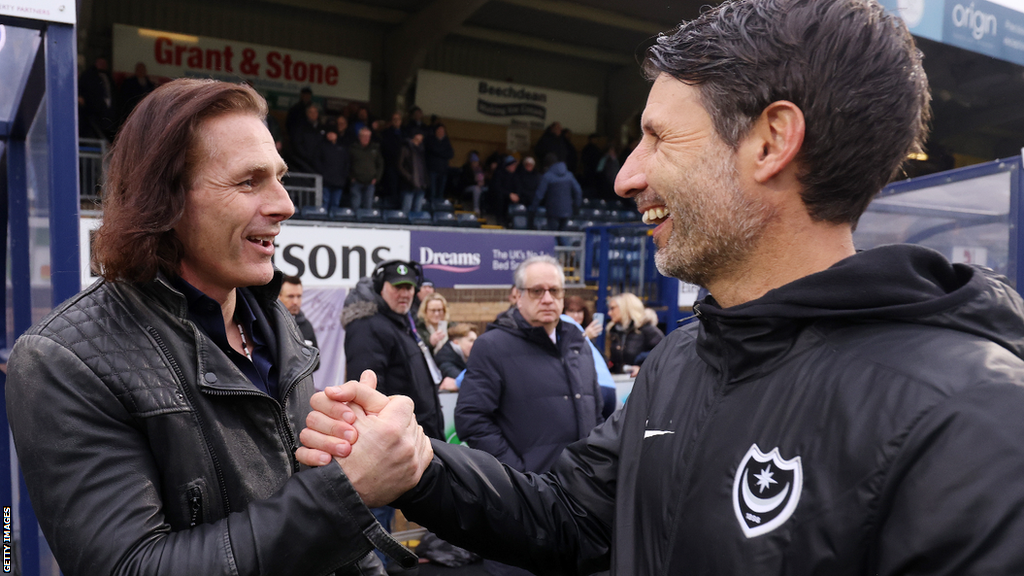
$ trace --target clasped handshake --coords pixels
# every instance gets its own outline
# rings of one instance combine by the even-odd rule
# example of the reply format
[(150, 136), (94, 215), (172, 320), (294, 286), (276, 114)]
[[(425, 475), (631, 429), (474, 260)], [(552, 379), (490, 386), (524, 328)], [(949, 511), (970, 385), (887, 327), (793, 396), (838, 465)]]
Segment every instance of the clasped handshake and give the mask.
[(404, 396), (387, 397), (376, 390), (376, 376), (373, 371), (365, 370), (359, 382), (351, 381), (339, 386), (330, 387), (313, 395), (310, 402), (313, 409), (307, 417), (306, 428), (299, 434), (303, 446), (296, 451), (298, 461), (312, 467), (328, 465), (334, 458), (367, 506), (372, 508), (388, 504), (415, 486), (434, 456), (430, 442), (415, 419), (412, 400)]

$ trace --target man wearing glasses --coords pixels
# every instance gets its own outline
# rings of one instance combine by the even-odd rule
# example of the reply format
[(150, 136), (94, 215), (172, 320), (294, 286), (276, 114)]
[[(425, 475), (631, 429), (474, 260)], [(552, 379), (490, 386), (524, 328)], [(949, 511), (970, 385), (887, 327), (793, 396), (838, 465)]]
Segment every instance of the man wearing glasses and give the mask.
[[(519, 471), (546, 472), (567, 445), (586, 436), (601, 420), (601, 396), (590, 347), (579, 329), (560, 321), (565, 296), (563, 268), (554, 257), (543, 255), (526, 259), (515, 271), (513, 289), (517, 297), (516, 309), (498, 319), (477, 339), (468, 363), (455, 412), (455, 425), (459, 438), (471, 447), (485, 451)], [(530, 574), (519, 569), (487, 561), (490, 574)]]

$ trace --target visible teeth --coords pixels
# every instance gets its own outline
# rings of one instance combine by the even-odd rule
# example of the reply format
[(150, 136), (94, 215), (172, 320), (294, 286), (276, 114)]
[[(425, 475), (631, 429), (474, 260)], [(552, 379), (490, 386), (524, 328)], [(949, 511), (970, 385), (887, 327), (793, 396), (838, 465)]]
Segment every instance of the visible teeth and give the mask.
[(662, 206), (650, 209), (644, 212), (642, 216), (642, 221), (646, 224), (652, 224), (667, 217), (670, 213), (668, 209)]

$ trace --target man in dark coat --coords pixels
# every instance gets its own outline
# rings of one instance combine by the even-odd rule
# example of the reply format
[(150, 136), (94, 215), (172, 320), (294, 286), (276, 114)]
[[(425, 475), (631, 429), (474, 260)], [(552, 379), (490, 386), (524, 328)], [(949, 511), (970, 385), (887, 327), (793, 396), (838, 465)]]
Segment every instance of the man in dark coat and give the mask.
[(134, 75), (126, 78), (122, 81), (119, 94), (119, 105), (121, 108), (121, 122), (123, 122), (139, 102), (147, 95), (155, 89), (155, 85), (149, 77), (147, 71), (146, 65), (142, 62), (137, 62)]
[(530, 212), (535, 214), (538, 208), (542, 205), (546, 206), (548, 223), (548, 228), (552, 230), (564, 230), (568, 220), (574, 216), (582, 203), (582, 190), (574, 176), (568, 171), (564, 162), (557, 161), (554, 155), (550, 154), (544, 159), (547, 170), (541, 179), (534, 196)]
[(318, 163), (316, 167), (318, 171), (322, 176), (323, 192), (322, 206), (329, 209), (342, 206), (344, 192), (349, 179), (350, 163), (349, 148), (339, 138), (338, 133), (329, 130), (319, 145)]
[[(601, 420), (602, 395), (597, 380), (591, 348), (578, 328), (560, 321), (564, 300), (564, 271), (552, 256), (543, 255), (526, 259), (515, 271), (516, 310), (498, 321), (475, 342), (462, 384), (455, 412), (455, 425), (459, 438), (468, 446), (490, 453), (509, 466), (523, 472), (546, 472), (567, 445), (586, 436)], [(484, 564), (492, 575), (530, 574), (519, 569), (488, 561)]]
[(424, 135), (416, 132), (405, 144), (400, 153), (398, 167), (401, 178), (401, 210), (407, 213), (411, 211), (420, 211), (422, 208), (427, 181), (426, 155), (424, 145)]
[(708, 288), (710, 295), (694, 306), (697, 320), (670, 333), (645, 361), (625, 407), (583, 441), (568, 446), (548, 475), (520, 475), (477, 452), (435, 443), (435, 460), (414, 492), (399, 501), (407, 518), (424, 524), (452, 543), (553, 574), (587, 574), (611, 568), (611, 574), (638, 576), (678, 574), (891, 576), (1024, 573), (1024, 418), (1024, 301), (1006, 278), (984, 267), (949, 262), (943, 254), (922, 246), (890, 245), (858, 251), (852, 236), (860, 216), (913, 150), (920, 151), (928, 125), (930, 92), (919, 50), (904, 22), (873, 0), (729, 0), (657, 39), (643, 66), (653, 83), (643, 115), (643, 136), (618, 173), (616, 192), (635, 201), (657, 244), (655, 261), (661, 273)]
[[(366, 507), (389, 502), (407, 487), (373, 494), (404, 475), (399, 469), (358, 469), (396, 453), (390, 447), (359, 457), (358, 447), (345, 455), (343, 467), (301, 468), (294, 455), (315, 388), (311, 375), (319, 353), (302, 340), (289, 312), (278, 301), (281, 273), (273, 268), (274, 239), (295, 208), (279, 179), (287, 170), (263, 121), (267, 103), (251, 87), (209, 80), (179, 79), (160, 87), (137, 106), (112, 149), (104, 201), (104, 220), (92, 248), (103, 278), (71, 298), (18, 339), (10, 358), (5, 392), (10, 423), (31, 502), (62, 573), (71, 576), (120, 573), (177, 575), (369, 573), (383, 575), (383, 568), (369, 550), (383, 547), (416, 562), (382, 531)], [(407, 400), (408, 414), (388, 428), (415, 426)], [(358, 437), (365, 441), (374, 435), (364, 428)], [(351, 565), (362, 557), (370, 564), (360, 568)]]
[(296, 125), (289, 135), (292, 147), (294, 167), (298, 171), (312, 173), (319, 173), (318, 169), (321, 143), (324, 139), (325, 130), (319, 119), (319, 107), (312, 103), (306, 107), (304, 121)]
[(431, 204), (435, 201), (444, 199), (447, 186), (447, 176), (450, 162), (454, 155), (454, 151), (444, 125), (439, 123), (430, 128), (424, 143), (426, 154), (426, 164), (429, 182)]
[(415, 323), (409, 311), (418, 279), (412, 262), (390, 261), (374, 270), (373, 299), (347, 304), (342, 313), (342, 324), (345, 329), (346, 374), (349, 380), (358, 380), (364, 370), (373, 370), (377, 376), (377, 389), (387, 394), (402, 394), (413, 399), (417, 420), (430, 438), (443, 438), (444, 423), (436, 388), (441, 379), (431, 355), (415, 330)]
[(92, 66), (80, 76), (78, 88), (79, 95), (80, 134), (84, 137), (103, 138), (112, 141), (117, 129), (117, 119), (113, 91), (113, 84), (109, 71), (109, 64), (105, 58), (97, 58)]

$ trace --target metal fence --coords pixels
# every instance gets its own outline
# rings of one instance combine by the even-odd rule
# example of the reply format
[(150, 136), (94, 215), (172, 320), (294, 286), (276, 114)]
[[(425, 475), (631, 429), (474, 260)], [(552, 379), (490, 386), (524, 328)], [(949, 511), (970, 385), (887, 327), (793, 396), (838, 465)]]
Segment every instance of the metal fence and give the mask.
[(322, 176), (318, 174), (290, 172), (285, 175), (283, 183), (292, 200), (297, 212), (304, 206), (322, 206), (322, 197), (323, 193)]
[(108, 148), (107, 140), (100, 139), (89, 139), (81, 138), (78, 146), (79, 166), (79, 186), (81, 199), (99, 203), (101, 190), (106, 174), (106, 159)]
[[(81, 138), (78, 143), (79, 171), (79, 191), (82, 200), (99, 204), (107, 168), (107, 154), (110, 146), (106, 140)], [(303, 173), (288, 173), (284, 179), (284, 185), (298, 211), (304, 206), (322, 206), (322, 178), (319, 174)]]

